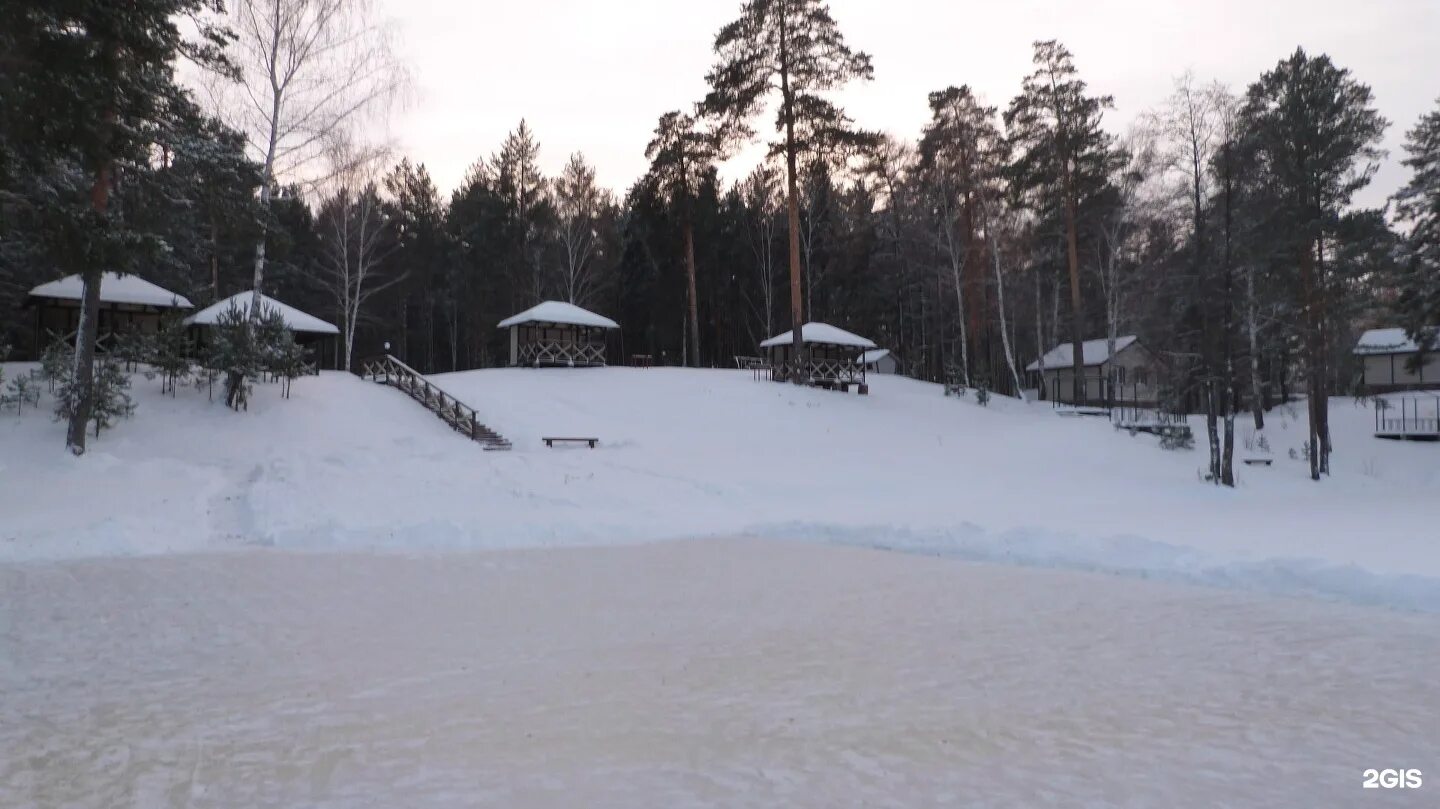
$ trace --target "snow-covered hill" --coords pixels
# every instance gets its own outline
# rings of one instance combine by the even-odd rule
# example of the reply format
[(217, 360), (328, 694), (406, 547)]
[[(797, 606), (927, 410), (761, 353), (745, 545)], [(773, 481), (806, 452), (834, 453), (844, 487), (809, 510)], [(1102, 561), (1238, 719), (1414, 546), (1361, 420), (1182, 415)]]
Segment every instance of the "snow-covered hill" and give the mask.
[[(1277, 458), (1272, 468), (1240, 467), (1241, 486), (1233, 492), (1199, 484), (1203, 450), (1164, 452), (1151, 437), (1117, 433), (1102, 419), (1060, 418), (1047, 406), (997, 398), (989, 408), (940, 396), (939, 387), (896, 377), (878, 377), (868, 398), (753, 381), (749, 372), (670, 369), (515, 369), (440, 375), (434, 381), (479, 409), (485, 422), (516, 443), (516, 452), (491, 454), (462, 439), (398, 392), (339, 373), (299, 381), (289, 402), (261, 385), (248, 413), (233, 414), (192, 390), (161, 398), (157, 384), (136, 378), (139, 414), (103, 436), (83, 460), (61, 453), (62, 431), (44, 412), (0, 416), (0, 561), (217, 549), (259, 544), (293, 548), (426, 550), (622, 543), (701, 536), (746, 535), (899, 548), (966, 558), (1129, 573), (1440, 611), (1440, 547), (1435, 542), (1440, 446), (1374, 440), (1370, 411), (1343, 399), (1334, 403), (1335, 475), (1319, 485), (1306, 480), (1304, 464), (1287, 456), (1303, 440), (1303, 424), (1276, 412), (1268, 433)], [(539, 439), (551, 435), (599, 437), (600, 449), (546, 449)]]

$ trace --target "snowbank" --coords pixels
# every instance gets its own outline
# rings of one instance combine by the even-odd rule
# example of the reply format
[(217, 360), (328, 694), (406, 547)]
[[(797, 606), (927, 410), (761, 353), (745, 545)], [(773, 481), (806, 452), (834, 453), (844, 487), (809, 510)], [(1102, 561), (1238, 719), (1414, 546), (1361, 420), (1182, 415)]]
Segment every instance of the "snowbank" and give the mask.
[[(1332, 408), (1335, 477), (1317, 485), (1305, 479), (1305, 463), (1287, 456), (1303, 442), (1304, 425), (1283, 410), (1272, 413), (1267, 431), (1276, 459), (1274, 467), (1240, 467), (1241, 487), (1230, 492), (1198, 483), (1202, 451), (1163, 452), (1151, 437), (1118, 433), (1101, 419), (1057, 418), (1048, 406), (995, 398), (989, 408), (941, 396), (938, 386), (878, 375), (867, 398), (752, 380), (749, 372), (612, 368), (487, 370), (436, 377), (442, 387), (479, 409), (483, 421), (517, 444), (511, 453), (484, 453), (398, 392), (339, 373), (298, 381), (291, 401), (260, 385), (248, 413), (233, 414), (191, 390), (172, 398), (158, 396), (158, 382), (136, 381), (139, 415), (102, 436), (91, 455), (77, 461), (61, 453), (64, 429), (42, 412), (0, 416), (0, 561), (233, 549), (254, 544), (299, 549), (429, 550), (608, 544), (742, 534), (890, 547), (975, 559), (1092, 570), (1440, 611), (1440, 546), (1435, 543), (1440, 446), (1376, 441), (1371, 411), (1341, 399)], [(600, 449), (545, 449), (544, 435), (597, 435)]]

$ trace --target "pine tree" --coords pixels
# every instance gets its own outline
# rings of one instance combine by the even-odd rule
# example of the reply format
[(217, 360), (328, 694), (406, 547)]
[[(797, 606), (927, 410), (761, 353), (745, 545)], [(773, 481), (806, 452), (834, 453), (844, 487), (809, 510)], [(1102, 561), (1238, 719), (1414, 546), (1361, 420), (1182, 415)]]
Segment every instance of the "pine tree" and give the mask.
[(654, 137), (646, 149), (646, 157), (651, 160), (650, 173), (656, 187), (668, 202), (678, 210), (683, 235), (687, 286), (687, 358), (690, 365), (699, 367), (700, 357), (697, 276), (694, 239), (695, 197), (698, 187), (706, 175), (713, 170), (713, 163), (718, 156), (718, 144), (714, 134), (701, 131), (694, 117), (674, 111), (664, 114), (659, 120)]
[[(131, 383), (130, 378), (117, 357), (106, 353), (96, 361), (91, 392), (93, 397), (87, 425), (93, 425), (95, 438), (104, 429), (111, 427), (117, 419), (127, 418), (133, 414), (136, 406), (128, 393)], [(81, 396), (75, 376), (67, 374), (59, 386), (56, 395), (56, 416), (61, 419), (74, 421)]]
[(1081, 289), (1079, 208), (1090, 187), (1106, 182), (1117, 159), (1112, 137), (1100, 127), (1104, 111), (1115, 106), (1111, 96), (1089, 96), (1086, 82), (1080, 79), (1069, 50), (1055, 40), (1034, 43), (1035, 71), (1024, 79), (1021, 94), (1012, 100), (1004, 115), (1008, 137), (1017, 150), (1011, 169), (1018, 191), (1039, 194), (1031, 200), (1036, 207), (1062, 218), (1069, 280), (1074, 387), (1073, 396), (1077, 404), (1086, 401), (1081, 343), (1087, 338)]
[(210, 330), (211, 340), (205, 364), (225, 377), (225, 405), (234, 410), (248, 409), (248, 398), (252, 388), (251, 379), (262, 369), (256, 346), (256, 334), (257, 328), (253, 328), (246, 310), (232, 303), (230, 308), (220, 313), (215, 324)]
[(1285, 251), (1296, 270), (1296, 293), (1308, 393), (1309, 421), (1308, 457), (1313, 481), (1328, 473), (1331, 443), (1328, 425), (1329, 346), (1334, 337), (1333, 309), (1337, 289), (1330, 260), (1341, 215), (1355, 193), (1369, 183), (1380, 155), (1378, 144), (1388, 123), (1373, 107), (1373, 92), (1323, 55), (1311, 57), (1300, 48), (1249, 87), (1240, 120), (1253, 161), (1263, 172), (1274, 199), (1269, 230), (1277, 250)]
[[(186, 94), (174, 79), (174, 63), (182, 54), (199, 64), (223, 67), (224, 33), (208, 21), (205, 13), (219, 10), (211, 0), (133, 0), (122, 5), (96, 0), (24, 1), (7, 6), (5, 29), (14, 47), (0, 63), (0, 105), (7, 142), (15, 148), (17, 161), (34, 171), (52, 176), (28, 189), (27, 203), (43, 223), (45, 244), (53, 266), (81, 274), (84, 282), (73, 372), (67, 386), (68, 448), (77, 455), (84, 452), (87, 426), (98, 403), (94, 357), (102, 271), (130, 269), (145, 235), (129, 228), (121, 210), (111, 210), (111, 195), (119, 171), (129, 164), (145, 164), (154, 141)], [(197, 39), (185, 39), (177, 23), (181, 18), (191, 20)], [(62, 174), (50, 171), (60, 165), (68, 167)]]
[[(1440, 100), (1437, 108), (1424, 116), (1407, 134), (1405, 149), (1408, 156), (1401, 162), (1413, 172), (1412, 178), (1396, 196), (1398, 218), (1410, 228), (1405, 242), (1404, 263), (1398, 279), (1401, 292), (1399, 304), (1409, 336), (1428, 352), (1440, 348), (1440, 270)], [(1423, 354), (1413, 361), (1424, 362)]]
[[(799, 204), (797, 167), (800, 156), (821, 147), (823, 138), (843, 130), (843, 111), (821, 95), (854, 80), (868, 80), (874, 76), (870, 56), (848, 47), (824, 0), (745, 0), (739, 18), (721, 28), (714, 43), (719, 60), (707, 77), (711, 88), (702, 107), (706, 113), (725, 120), (730, 140), (749, 136), (749, 121), (778, 93), (777, 130), (784, 136), (780, 148), (786, 164), (791, 310), (793, 334), (794, 381), (800, 381), (805, 363), (802, 329), (804, 314), (802, 307)], [(807, 130), (816, 135), (807, 143), (804, 139)]]
[(190, 357), (190, 341), (182, 320), (176, 316), (166, 320), (151, 341), (152, 349), (150, 362), (162, 380), (162, 392), (168, 392), (173, 398), (178, 384), (186, 382), (189, 378), (192, 370), (192, 363)]
[[(436, 308), (444, 293), (446, 265), (452, 247), (445, 231), (446, 210), (424, 164), (414, 165), (403, 159), (385, 178), (384, 183), (389, 199), (385, 207), (399, 247), (393, 258), (399, 272), (405, 277), (399, 307), (399, 343), (395, 348), (396, 355), (428, 373), (436, 370), (437, 323)], [(412, 352), (408, 314), (411, 300), (418, 300), (419, 334), (418, 346)]]

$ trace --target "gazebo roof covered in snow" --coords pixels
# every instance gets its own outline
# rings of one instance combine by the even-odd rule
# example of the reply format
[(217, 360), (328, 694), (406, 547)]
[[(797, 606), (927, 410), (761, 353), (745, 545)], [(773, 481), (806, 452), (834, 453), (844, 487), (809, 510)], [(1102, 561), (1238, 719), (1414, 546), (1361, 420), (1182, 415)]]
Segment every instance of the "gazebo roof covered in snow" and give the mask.
[[(338, 334), (339, 330), (336, 326), (262, 294), (261, 299), (262, 307), (267, 310), (271, 309), (278, 310), (291, 331), (299, 333), (330, 334)], [(206, 326), (216, 325), (221, 314), (234, 306), (247, 316), (254, 292), (245, 291), (226, 298), (188, 317), (183, 321), (185, 325)]]
[[(862, 349), (874, 349), (878, 346), (871, 340), (825, 323), (812, 322), (804, 324), (801, 328), (802, 342), (808, 344), (824, 344), (851, 347)], [(793, 344), (793, 329), (782, 334), (770, 338), (760, 343), (760, 348), (767, 348)]]
[[(102, 273), (100, 303), (140, 305), (162, 308), (193, 308), (192, 303), (184, 297), (145, 280), (136, 275), (123, 275), (113, 272)], [(30, 290), (29, 297), (79, 301), (83, 294), (83, 278), (77, 274), (37, 286)]]
[[(1104, 338), (1083, 341), (1082, 346), (1082, 366), (1089, 367), (1103, 365), (1111, 359), (1108, 350), (1108, 340)], [(1073, 367), (1073, 345), (1067, 342), (1056, 346), (1043, 356), (1044, 369), (1063, 369)], [(1116, 338), (1116, 355), (1138, 340), (1134, 334)], [(1036, 360), (1026, 366), (1026, 371), (1041, 371), (1041, 360)]]
[(876, 363), (890, 355), (890, 349), (875, 349), (866, 351), (860, 355), (859, 362), (866, 365), (870, 365)]
[[(1404, 328), (1389, 328), (1371, 329), (1362, 334), (1353, 350), (1354, 355), (1377, 355), (1418, 353), (1420, 347), (1407, 334)], [(1440, 326), (1432, 330), (1440, 333)]]
[(545, 301), (520, 313), (500, 321), (497, 328), (504, 328), (531, 323), (567, 325), (611, 329), (619, 328), (619, 324), (613, 320), (570, 303), (557, 301)]

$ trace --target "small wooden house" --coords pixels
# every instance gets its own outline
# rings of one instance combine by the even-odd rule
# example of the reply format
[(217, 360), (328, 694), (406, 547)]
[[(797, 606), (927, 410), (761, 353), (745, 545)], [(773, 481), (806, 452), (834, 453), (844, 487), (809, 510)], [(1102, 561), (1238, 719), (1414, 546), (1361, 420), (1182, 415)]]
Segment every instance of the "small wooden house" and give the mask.
[[(297, 343), (307, 348), (312, 356), (311, 361), (318, 367), (322, 364), (333, 365), (337, 362), (339, 330), (337, 326), (262, 294), (261, 299), (262, 311), (278, 311), (293, 334)], [(254, 295), (253, 291), (244, 291), (231, 296), (195, 313), (183, 321), (189, 328), (196, 347), (202, 348), (208, 343), (208, 331), (217, 324), (221, 315), (233, 307), (248, 317)]]
[(1082, 344), (1083, 401), (1076, 401), (1073, 362), (1073, 345), (1068, 342), (1055, 346), (1041, 358), (1029, 364), (1026, 369), (1043, 397), (1059, 403), (1082, 405), (1102, 405), (1117, 404), (1138, 407), (1154, 407), (1160, 403), (1160, 365), (1155, 355), (1139, 342), (1135, 335), (1117, 337), (1114, 356), (1110, 355), (1107, 339), (1086, 340)]
[(1352, 352), (1363, 364), (1363, 387), (1366, 393), (1373, 394), (1413, 390), (1440, 390), (1440, 340), (1436, 341), (1431, 352), (1427, 352), (1423, 363), (1412, 370), (1410, 364), (1419, 353), (1419, 347), (1402, 328), (1381, 328), (1364, 331)]
[[(99, 316), (97, 327), (97, 346), (102, 350), (110, 347), (116, 335), (128, 332), (155, 333), (159, 331), (163, 318), (193, 308), (191, 302), (184, 297), (145, 280), (139, 276), (105, 272), (101, 277)], [(34, 331), (34, 351), (38, 355), (54, 334), (71, 342), (78, 328), (84, 279), (79, 275), (72, 275), (33, 288), (27, 293), (26, 306), (35, 310)]]
[[(809, 384), (824, 387), (838, 387), (846, 391), (851, 384), (857, 385), (861, 393), (867, 393), (866, 368), (861, 359), (863, 353), (878, 348), (873, 341), (829, 324), (814, 322), (801, 326), (801, 340), (805, 347), (806, 363), (800, 374), (801, 380)], [(760, 347), (767, 359), (772, 381), (787, 381), (793, 378), (795, 367), (793, 329), (761, 342)]]
[(514, 366), (543, 367), (586, 367), (606, 365), (608, 331), (620, 328), (619, 324), (611, 319), (566, 302), (546, 301), (500, 322), (498, 328), (509, 329), (509, 365)]

